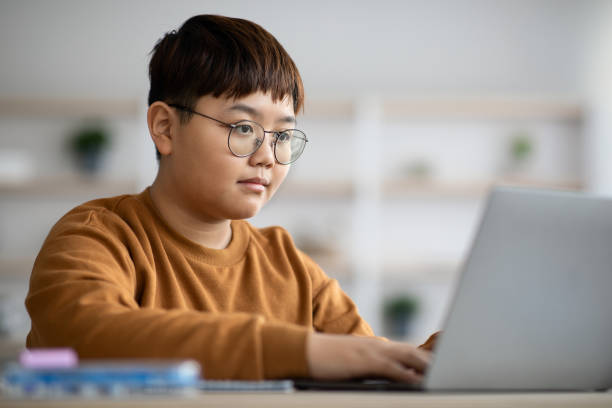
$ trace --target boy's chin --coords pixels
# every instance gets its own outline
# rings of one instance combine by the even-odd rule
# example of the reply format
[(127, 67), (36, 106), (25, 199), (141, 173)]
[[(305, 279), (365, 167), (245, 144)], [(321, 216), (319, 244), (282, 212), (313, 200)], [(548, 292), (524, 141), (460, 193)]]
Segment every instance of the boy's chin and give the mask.
[(229, 213), (227, 218), (234, 220), (246, 219), (254, 217), (260, 210), (262, 206), (258, 206), (252, 205), (254, 206), (246, 206), (242, 208), (233, 209)]

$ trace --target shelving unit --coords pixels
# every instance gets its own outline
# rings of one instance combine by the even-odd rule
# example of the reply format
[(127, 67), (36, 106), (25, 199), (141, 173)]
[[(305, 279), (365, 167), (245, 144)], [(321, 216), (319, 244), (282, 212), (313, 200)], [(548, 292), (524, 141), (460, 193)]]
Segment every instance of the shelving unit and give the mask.
[(138, 184), (136, 180), (111, 180), (72, 174), (58, 177), (28, 179), (22, 182), (0, 182), (0, 195), (18, 197), (25, 199), (28, 197), (39, 196), (47, 197), (88, 196), (97, 197), (116, 195), (134, 192)]
[(510, 96), (496, 97), (491, 96), (446, 97), (414, 99), (410, 100), (400, 99), (390, 99), (382, 102), (384, 116), (388, 118), (460, 118), (517, 120), (534, 119), (557, 120), (568, 120), (572, 121), (581, 120), (582, 116), (582, 106), (572, 98), (566, 97)]
[(88, 117), (100, 117), (135, 116), (139, 114), (141, 104), (135, 99), (62, 99), (40, 98), (4, 98), (0, 100), (0, 117), (50, 118), (50, 117), (70, 119)]
[[(382, 98), (377, 98), (380, 111), (381, 118), (462, 118), (514, 120), (521, 119), (538, 119), (578, 121), (582, 120), (583, 112), (582, 104), (575, 97), (559, 95), (555, 96), (521, 95), (478, 95), (456, 96), (432, 96), (401, 98), (394, 97)], [(360, 99), (306, 100), (303, 117), (321, 119), (345, 119), (354, 120), (357, 110), (356, 106)], [(372, 97), (365, 97), (364, 99), (372, 99)]]
[[(583, 189), (585, 181), (579, 173), (560, 179), (548, 179), (529, 173), (513, 178), (504, 175), (488, 173), (457, 179), (448, 179), (437, 174), (414, 177), (383, 170), (388, 163), (381, 148), (381, 140), (392, 137), (386, 132), (388, 124), (443, 123), (450, 129), (456, 124), (488, 122), (505, 129), (514, 124), (544, 123), (562, 127), (579, 128), (582, 118), (581, 102), (567, 98), (518, 96), (486, 97), (450, 97), (399, 99), (371, 96), (352, 100), (307, 100), (300, 126), (318, 124), (322, 131), (330, 124), (336, 127), (333, 134), (312, 134), (312, 144), (336, 142), (335, 148), (343, 148), (348, 152), (336, 162), (326, 157), (312, 159), (302, 173), (292, 174), (280, 189), (272, 204), (271, 222), (286, 226), (295, 237), (301, 232), (291, 227), (291, 222), (284, 223), (282, 217), (294, 217), (296, 206), (304, 215), (295, 228), (308, 228), (316, 217), (336, 218), (340, 214), (346, 221), (339, 242), (334, 251), (315, 251), (310, 254), (330, 275), (339, 279), (376, 331), (380, 331), (382, 323), (377, 311), (388, 288), (412, 282), (416, 285), (447, 287), (455, 278), (462, 262), (461, 250), (447, 251), (449, 246), (464, 246), (466, 231), (476, 218), (476, 210), (492, 185), (499, 184), (575, 190)], [(16, 183), (0, 182), (0, 201), (43, 203), (45, 199), (52, 201), (99, 197), (132, 192), (139, 188), (138, 173), (119, 179), (90, 179), (71, 174), (50, 174)], [(104, 117), (112, 120), (130, 118), (141, 120), (142, 107), (137, 100), (88, 100), (2, 99), (0, 103), (0, 119), (29, 120), (73, 121), (89, 117)], [(0, 255), (0, 279), (19, 279), (22, 270), (24, 280), (36, 254)], [(447, 247), (429, 251), (417, 248), (424, 223), (443, 224), (450, 232), (442, 240)], [(344, 166), (345, 172), (328, 177), (327, 169)], [(465, 134), (455, 135), (450, 132), (439, 140), (460, 140)], [(408, 222), (405, 234), (390, 230)], [(436, 234), (430, 235), (426, 245), (436, 245)], [(426, 133), (409, 135), (416, 140), (429, 137)], [(400, 208), (407, 219), (393, 215)], [(445, 212), (438, 217), (431, 214), (439, 210)], [(468, 218), (454, 224), (455, 217)], [(495, 133), (486, 140), (500, 138)], [(309, 148), (305, 154), (317, 153)]]
[[(11, 336), (16, 336), (23, 345), (23, 338), (29, 327), (29, 321), (23, 305), (30, 272), (39, 248), (48, 230), (62, 214), (81, 202), (100, 197), (135, 192), (138, 187), (138, 174), (131, 169), (136, 167), (130, 163), (116, 175), (103, 173), (95, 176), (82, 175), (71, 168), (68, 157), (61, 146), (71, 130), (89, 121), (103, 121), (115, 134), (108, 158), (110, 163), (120, 149), (137, 147), (137, 143), (128, 141), (142, 113), (142, 103), (135, 99), (113, 99), (16, 97), (10, 98), (6, 97), (0, 98), (0, 150), (5, 150), (10, 157), (11, 152), (16, 152), (19, 160), (28, 160), (15, 169), (7, 168), (0, 175), (0, 300), (8, 316), (4, 316)], [(7, 347), (11, 340), (4, 340), (3, 347)]]
[[(528, 128), (534, 124), (549, 131), (548, 141), (555, 138), (549, 135), (560, 129), (564, 132), (553, 143), (581, 143), (579, 134), (583, 113), (581, 102), (569, 97), (518, 96), (485, 96), (397, 99), (372, 96), (351, 100), (307, 101), (302, 122), (324, 131), (327, 125), (334, 126), (334, 134), (313, 134), (311, 143), (326, 143), (333, 138), (341, 138), (352, 163), (347, 178), (330, 180), (320, 174), (318, 179), (310, 179), (308, 171), (302, 176), (288, 179), (274, 200), (299, 201), (310, 206), (313, 219), (317, 213), (325, 214), (330, 203), (343, 203), (350, 230), (346, 232), (348, 243), (346, 252), (333, 256), (315, 253), (310, 254), (330, 275), (339, 279), (360, 308), (367, 311), (364, 316), (378, 332), (382, 327), (380, 316), (376, 313), (386, 292), (396, 290), (398, 285), (435, 286), (446, 292), (457, 276), (467, 249), (469, 230), (475, 226), (480, 206), (492, 185), (504, 185), (580, 191), (585, 188), (585, 181), (579, 172), (555, 178), (529, 171), (516, 175), (485, 172), (469, 177), (447, 178), (438, 174), (417, 177), (385, 173), (380, 168), (389, 164), (383, 156), (379, 141), (392, 137), (409, 137), (417, 141), (428, 137), (427, 133), (390, 136), (386, 130), (389, 123), (413, 125), (425, 123), (435, 127), (439, 123), (449, 129), (444, 136), (436, 135), (438, 141), (456, 141), (469, 135), (469, 124), (486, 123), (490, 136), (478, 136), (488, 144), (505, 143), (508, 128)], [(428, 222), (438, 226), (442, 246), (429, 252), (419, 249), (418, 235)], [(406, 234), (390, 232), (389, 228), (401, 228), (402, 223), (419, 221), (419, 211), (430, 212), (413, 231), (408, 224)], [(581, 151), (569, 148), (572, 159), (579, 163)], [(463, 126), (463, 133), (454, 135), (452, 126)], [(429, 234), (427, 244), (435, 245), (435, 234)], [(392, 213), (399, 209), (404, 217), (396, 220)], [(564, 161), (567, 157), (557, 156), (548, 160)], [(438, 210), (443, 212), (438, 218), (431, 214)], [(452, 224), (455, 216), (466, 218)], [(389, 257), (389, 248), (395, 246), (393, 256)], [(329, 163), (321, 163), (327, 170)]]
[[(583, 183), (579, 180), (560, 182), (556, 182), (521, 179), (500, 179), (495, 179), (466, 182), (443, 182), (431, 180), (407, 179), (387, 179), (382, 182), (381, 188), (382, 196), (387, 199), (396, 198), (404, 198), (418, 196), (448, 198), (456, 197), (479, 198), (484, 197), (489, 189), (494, 186), (529, 187), (572, 191), (580, 191), (584, 189)], [(285, 200), (298, 199), (336, 199), (353, 200), (356, 190), (350, 181), (326, 183), (322, 182), (296, 182), (288, 181), (278, 190), (277, 197)]]
[[(114, 131), (125, 131), (126, 123), (135, 123), (142, 114), (143, 103), (136, 98), (111, 99), (30, 97), (31, 98), (17, 97), (12, 98), (2, 97), (0, 101), (0, 125), (7, 123), (9, 133), (24, 127), (23, 133), (10, 136), (30, 141), (19, 144), (12, 140), (8, 142), (9, 150), (26, 153), (28, 149), (35, 147), (33, 155), (28, 155), (28, 167), (38, 167), (16, 177), (4, 177), (0, 172), (0, 194), (5, 197), (21, 196), (24, 200), (29, 196), (43, 195), (55, 197), (62, 195), (73, 196), (118, 194), (133, 191), (138, 182), (138, 174), (130, 174), (127, 179), (124, 172), (110, 177), (104, 174), (92, 176), (81, 174), (64, 164), (70, 157), (54, 157), (65, 153), (58, 146), (64, 142), (70, 131), (89, 122), (106, 125), (116, 124)], [(120, 148), (126, 137), (122, 134), (116, 134), (117, 138), (111, 142), (111, 151), (116, 143)], [(56, 169), (50, 169), (43, 167), (53, 162), (63, 164)], [(51, 146), (55, 147), (49, 151), (40, 150)], [(0, 151), (3, 142), (0, 134)], [(8, 131), (1, 127), (0, 131)]]
[[(136, 161), (128, 163), (118, 171), (103, 172), (95, 176), (82, 175), (72, 168), (62, 145), (72, 130), (89, 121), (103, 121), (113, 133), (113, 141), (108, 157), (108, 170), (114, 170), (123, 157), (125, 149), (130, 149), (131, 156), (138, 154), (139, 142), (133, 141), (137, 136), (143, 103), (135, 99), (45, 98), (3, 97), (0, 101), (0, 151), (5, 150), (10, 159), (11, 152), (16, 152), (17, 159), (28, 163), (17, 162), (17, 169), (7, 168), (0, 175), (0, 302), (6, 313), (3, 318), (4, 329), (23, 346), (23, 338), (29, 328), (29, 319), (23, 305), (28, 283), (29, 275), (39, 248), (52, 225), (68, 210), (85, 201), (100, 197), (135, 192), (139, 187)], [(11, 339), (2, 339), (1, 349), (13, 344)]]

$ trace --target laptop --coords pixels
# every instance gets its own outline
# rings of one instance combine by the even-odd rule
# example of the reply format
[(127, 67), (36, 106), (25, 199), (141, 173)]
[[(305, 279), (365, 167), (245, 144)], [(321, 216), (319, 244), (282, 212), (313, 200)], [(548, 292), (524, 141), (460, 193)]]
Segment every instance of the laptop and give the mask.
[(578, 193), (503, 187), (495, 187), (490, 192), (479, 228), (466, 261), (441, 335), (438, 339), (433, 359), (422, 384), (416, 387), (377, 379), (336, 382), (296, 380), (296, 389), (343, 390), (512, 391), (546, 391), (605, 390), (612, 387), (612, 199)]

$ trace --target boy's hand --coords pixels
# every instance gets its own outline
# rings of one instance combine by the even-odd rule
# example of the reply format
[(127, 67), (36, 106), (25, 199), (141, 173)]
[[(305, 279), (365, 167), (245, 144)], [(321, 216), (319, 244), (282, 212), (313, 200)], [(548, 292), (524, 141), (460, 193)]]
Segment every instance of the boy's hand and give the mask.
[(307, 342), (307, 358), (312, 378), (328, 380), (338, 380), (362, 377), (385, 377), (395, 381), (415, 383), (422, 381), (422, 374), (427, 367), (430, 359), (429, 353), (406, 343), (388, 342), (376, 338), (345, 335), (310, 333)]

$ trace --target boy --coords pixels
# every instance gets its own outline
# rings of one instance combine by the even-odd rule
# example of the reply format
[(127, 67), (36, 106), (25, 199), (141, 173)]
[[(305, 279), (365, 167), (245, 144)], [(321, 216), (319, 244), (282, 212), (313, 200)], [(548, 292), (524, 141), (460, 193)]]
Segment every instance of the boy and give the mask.
[(151, 83), (147, 121), (156, 148), (160, 166), (154, 183), (142, 193), (91, 201), (73, 209), (52, 228), (34, 264), (26, 305), (33, 324), (27, 339), (27, 347), (72, 347), (84, 358), (192, 358), (201, 362), (205, 378), (228, 379), (258, 379), (308, 376), (325, 380), (378, 375), (405, 382), (419, 382), (430, 355), (410, 345), (379, 340), (338, 285), (294, 245), (288, 233), (279, 227), (256, 229), (243, 219), (251, 217), (271, 198), (306, 145), (307, 136), (295, 128), (295, 116), (303, 104), (303, 86), (296, 66), (281, 45), (267, 31), (250, 21), (203, 14), (190, 19), (176, 32), (167, 33), (154, 47), (149, 69)]

